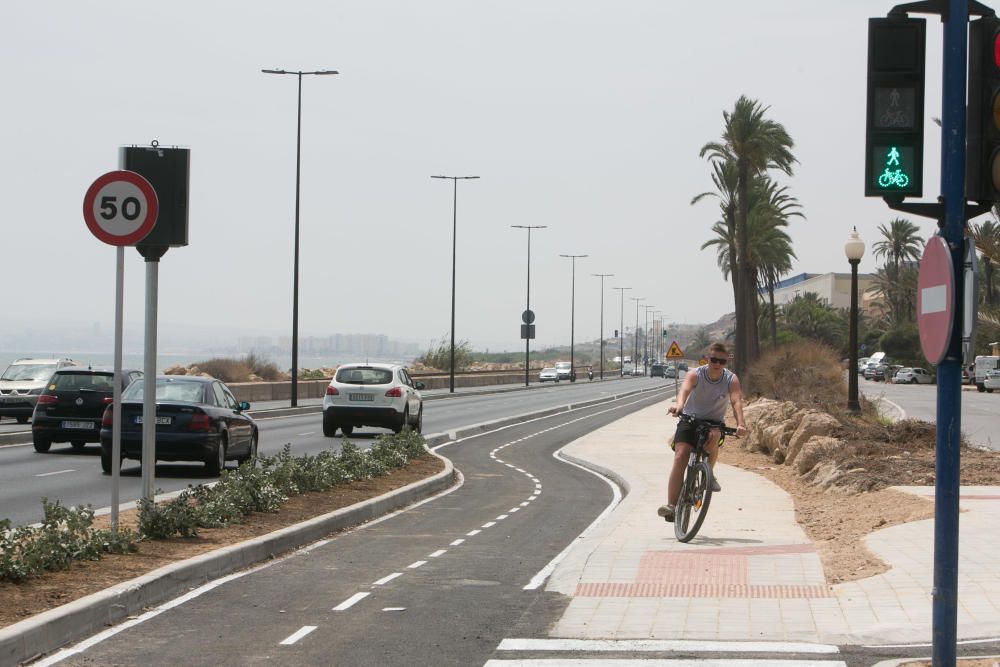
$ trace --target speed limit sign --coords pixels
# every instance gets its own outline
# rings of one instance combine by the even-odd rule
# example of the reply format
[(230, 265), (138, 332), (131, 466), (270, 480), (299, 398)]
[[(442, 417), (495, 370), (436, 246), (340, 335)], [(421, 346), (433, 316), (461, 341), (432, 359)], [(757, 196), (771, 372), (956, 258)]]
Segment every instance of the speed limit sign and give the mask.
[(119, 170), (101, 175), (87, 190), (83, 205), (83, 215), (89, 230), (100, 240), (110, 245), (121, 246), (134, 245), (151, 232), (157, 220), (158, 204), (156, 193), (149, 181), (136, 172)]

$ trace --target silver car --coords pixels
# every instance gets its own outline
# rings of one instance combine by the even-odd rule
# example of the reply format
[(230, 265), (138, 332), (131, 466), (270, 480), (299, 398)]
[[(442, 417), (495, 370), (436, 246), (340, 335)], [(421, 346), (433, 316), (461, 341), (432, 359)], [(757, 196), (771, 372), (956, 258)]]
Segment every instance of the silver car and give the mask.
[(893, 384), (933, 384), (934, 379), (931, 373), (922, 368), (915, 368), (906, 367), (898, 370), (893, 379)]
[(420, 392), (424, 387), (423, 383), (414, 381), (402, 366), (390, 364), (374, 363), (366, 364), (354, 363), (340, 366), (328, 386), (323, 401), (323, 432), (325, 437), (333, 437), (339, 428), (345, 436), (351, 436), (355, 427), (372, 426), (390, 429), (396, 433), (410, 427), (419, 433), (422, 429), (423, 400)]
[(555, 382), (559, 382), (560, 378), (560, 375), (556, 368), (548, 367), (541, 370), (539, 374), (539, 382), (545, 382), (550, 381)]
[(45, 359), (21, 358), (12, 362), (0, 377), (0, 416), (15, 417), (18, 423), (27, 423), (35, 408), (39, 395), (41, 395), (55, 371), (78, 364), (69, 358), (57, 359)]

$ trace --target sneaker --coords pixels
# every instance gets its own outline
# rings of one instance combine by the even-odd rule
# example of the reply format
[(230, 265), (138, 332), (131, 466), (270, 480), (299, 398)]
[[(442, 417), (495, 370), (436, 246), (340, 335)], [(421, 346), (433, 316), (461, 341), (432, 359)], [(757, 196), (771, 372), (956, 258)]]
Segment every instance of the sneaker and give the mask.
[(659, 516), (663, 517), (667, 522), (673, 522), (675, 517), (675, 507), (671, 505), (665, 505), (659, 507), (657, 512)]
[(721, 486), (716, 478), (713, 477), (712, 490), (714, 492), (721, 492)]

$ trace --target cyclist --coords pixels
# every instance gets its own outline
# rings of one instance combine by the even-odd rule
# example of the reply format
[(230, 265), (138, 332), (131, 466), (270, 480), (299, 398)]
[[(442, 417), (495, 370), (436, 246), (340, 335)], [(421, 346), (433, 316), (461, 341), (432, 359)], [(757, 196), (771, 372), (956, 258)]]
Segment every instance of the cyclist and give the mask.
[[(741, 386), (738, 377), (725, 367), (728, 360), (728, 351), (723, 343), (715, 343), (709, 347), (709, 364), (699, 367), (691, 372), (686, 373), (675, 404), (668, 409), (668, 414), (677, 415), (683, 414), (698, 419), (720, 422), (724, 420), (728, 402), (732, 406), (737, 422), (737, 437), (742, 437), (746, 432), (743, 410)], [(668, 504), (658, 508), (658, 515), (670, 522), (674, 520), (675, 506), (679, 496), (686, 465), (697, 437), (695, 425), (689, 421), (681, 420), (678, 425), (673, 441), (674, 457), (668, 481)], [(718, 457), (720, 429), (711, 429), (705, 448), (709, 455), (709, 463), (713, 470)], [(713, 492), (721, 492), (721, 487), (713, 474)]]

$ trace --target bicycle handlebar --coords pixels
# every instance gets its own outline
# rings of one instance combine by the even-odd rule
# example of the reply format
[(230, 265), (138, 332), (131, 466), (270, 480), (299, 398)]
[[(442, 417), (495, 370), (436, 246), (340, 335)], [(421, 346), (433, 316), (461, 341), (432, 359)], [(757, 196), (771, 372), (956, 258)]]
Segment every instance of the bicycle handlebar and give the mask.
[(736, 428), (727, 427), (724, 423), (711, 420), (701, 419), (683, 413), (679, 416), (679, 420), (693, 423), (697, 425), (703, 424), (710, 428), (718, 428), (724, 436), (734, 436), (738, 433)]

